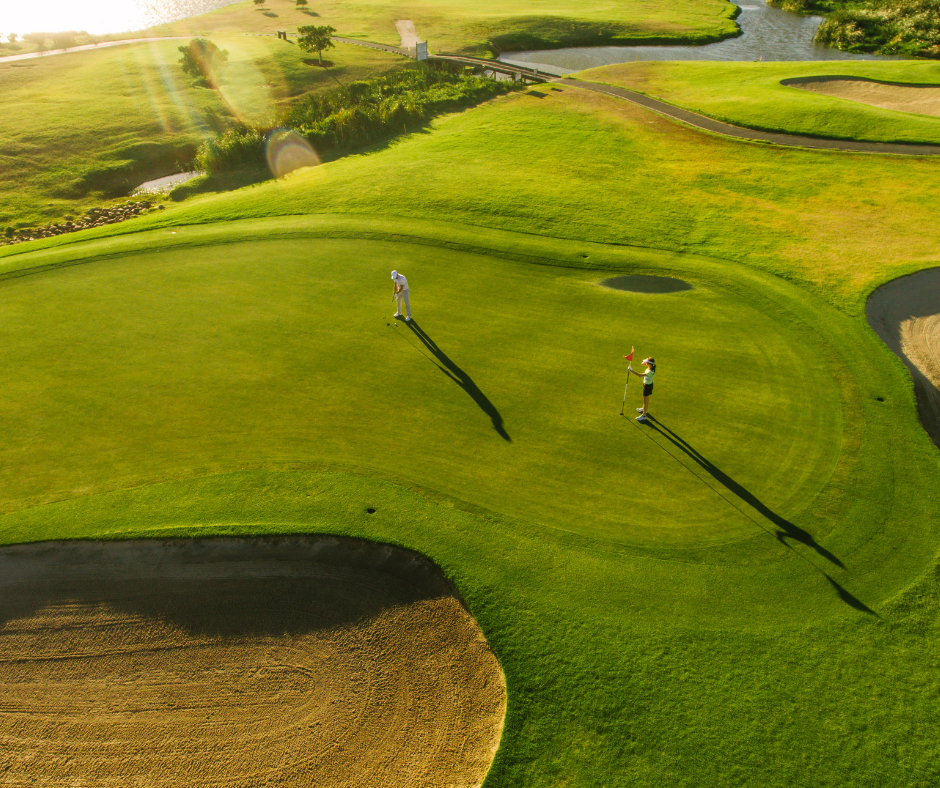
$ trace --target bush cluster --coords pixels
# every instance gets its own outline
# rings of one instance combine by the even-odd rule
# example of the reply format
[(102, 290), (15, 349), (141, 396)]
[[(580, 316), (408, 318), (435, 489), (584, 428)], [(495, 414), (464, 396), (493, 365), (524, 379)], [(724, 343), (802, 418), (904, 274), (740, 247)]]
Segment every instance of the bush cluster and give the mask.
[(771, 4), (786, 10), (801, 13), (825, 13), (826, 18), (817, 30), (816, 41), (845, 51), (940, 58), (940, 0), (822, 0), (770, 0)]
[(198, 149), (195, 158), (196, 169), (212, 173), (218, 173), (247, 167), (256, 168), (265, 166), (265, 132), (246, 126), (239, 126), (228, 130), (205, 142)]
[[(436, 114), (456, 107), (469, 106), (512, 89), (512, 84), (445, 66), (423, 65), (418, 68), (398, 72), (382, 78), (351, 83), (343, 88), (304, 98), (292, 105), (280, 119), (277, 128), (291, 129), (304, 136), (319, 153), (351, 151), (420, 127)], [(270, 130), (242, 126), (226, 131), (201, 146), (196, 157), (196, 166), (210, 173), (218, 173), (244, 167), (263, 166), (265, 162), (265, 139)]]

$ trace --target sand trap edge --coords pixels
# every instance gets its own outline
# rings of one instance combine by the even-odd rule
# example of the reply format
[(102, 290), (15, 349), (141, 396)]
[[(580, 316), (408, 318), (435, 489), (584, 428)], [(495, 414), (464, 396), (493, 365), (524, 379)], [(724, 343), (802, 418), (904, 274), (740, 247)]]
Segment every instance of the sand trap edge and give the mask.
[(897, 278), (877, 288), (866, 300), (866, 317), (870, 327), (907, 367), (913, 379), (919, 417), (924, 428), (936, 446), (940, 448), (940, 362), (940, 357), (925, 358), (926, 351), (913, 338), (905, 336), (905, 322), (938, 316), (936, 302), (940, 287), (940, 268), (930, 268)]

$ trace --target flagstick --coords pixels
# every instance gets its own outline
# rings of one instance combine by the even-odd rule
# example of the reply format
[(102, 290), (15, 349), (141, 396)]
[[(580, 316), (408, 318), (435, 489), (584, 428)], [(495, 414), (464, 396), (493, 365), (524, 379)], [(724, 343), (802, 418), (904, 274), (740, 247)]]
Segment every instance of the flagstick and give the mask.
[(625, 386), (621, 413), (619, 414), (622, 416), (624, 415), (625, 401), (629, 379), (630, 371), (628, 368), (628, 373), (627, 382)]
[(627, 381), (625, 387), (623, 400), (622, 407), (620, 415), (624, 416), (625, 400), (628, 386), (629, 382), (629, 376), (632, 371), (632, 359), (635, 349), (632, 345), (630, 354), (623, 357), (628, 360), (628, 372)]

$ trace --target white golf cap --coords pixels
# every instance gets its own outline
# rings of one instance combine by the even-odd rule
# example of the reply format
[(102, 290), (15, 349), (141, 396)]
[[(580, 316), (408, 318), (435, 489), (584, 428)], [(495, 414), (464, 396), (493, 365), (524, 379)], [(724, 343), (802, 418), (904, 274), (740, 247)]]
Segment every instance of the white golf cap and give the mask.
[(396, 278), (398, 274), (397, 270), (393, 270), (391, 273), (391, 278), (394, 279)]

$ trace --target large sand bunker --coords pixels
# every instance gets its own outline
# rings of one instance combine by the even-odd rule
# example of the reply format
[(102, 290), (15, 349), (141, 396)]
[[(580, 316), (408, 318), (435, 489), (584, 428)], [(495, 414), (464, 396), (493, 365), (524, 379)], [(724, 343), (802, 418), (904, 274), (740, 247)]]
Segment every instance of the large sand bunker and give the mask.
[(782, 80), (781, 84), (809, 91), (892, 110), (925, 115), (940, 116), (940, 85), (924, 85), (882, 82), (857, 77), (839, 76), (821, 76)]
[(919, 413), (922, 423), (936, 445), (940, 448), (940, 268), (934, 268), (897, 279), (878, 289), (868, 299), (866, 312), (869, 323), (891, 350), (898, 355), (909, 369), (914, 381)]
[(438, 568), (415, 553), (359, 541), (324, 538), (50, 543), (0, 548), (0, 785), (97, 786), (477, 786), (485, 777), (500, 737), (506, 707), (502, 670), (474, 621)]

